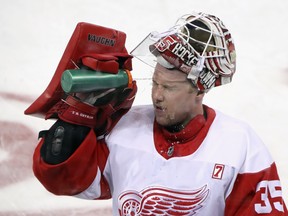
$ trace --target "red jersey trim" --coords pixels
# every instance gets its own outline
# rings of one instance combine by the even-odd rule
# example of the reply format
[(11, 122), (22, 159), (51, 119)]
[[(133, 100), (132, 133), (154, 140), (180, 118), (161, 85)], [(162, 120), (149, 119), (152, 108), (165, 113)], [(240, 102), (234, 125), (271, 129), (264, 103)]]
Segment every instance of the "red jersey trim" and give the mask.
[(166, 129), (162, 127), (154, 120), (153, 134), (154, 138), (154, 144), (157, 151), (161, 156), (167, 159), (174, 157), (181, 157), (190, 155), (194, 153), (199, 147), (205, 138), (213, 121), (214, 121), (216, 115), (215, 111), (211, 108), (204, 105), (204, 109), (206, 113), (207, 118), (206, 121), (203, 115), (198, 115), (192, 119), (184, 129), (179, 132), (175, 133), (169, 133)]

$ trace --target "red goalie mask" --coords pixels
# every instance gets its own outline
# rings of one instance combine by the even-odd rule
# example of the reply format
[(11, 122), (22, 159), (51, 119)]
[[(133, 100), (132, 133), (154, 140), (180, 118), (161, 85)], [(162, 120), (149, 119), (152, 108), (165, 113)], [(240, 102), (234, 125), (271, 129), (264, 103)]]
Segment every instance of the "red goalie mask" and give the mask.
[[(133, 55), (148, 64), (154, 66), (153, 62), (158, 63), (167, 68), (175, 68), (187, 74), (187, 78), (191, 80), (198, 90), (207, 92), (213, 87), (222, 85), (231, 82), (233, 74), (235, 73), (236, 67), (236, 54), (234, 44), (231, 35), (220, 19), (214, 16), (202, 13), (196, 13), (183, 16), (176, 22), (176, 25), (166, 32), (162, 33), (151, 33), (145, 38), (143, 42), (136, 47), (132, 52)], [(156, 58), (156, 60), (149, 60), (147, 50), (149, 50)]]

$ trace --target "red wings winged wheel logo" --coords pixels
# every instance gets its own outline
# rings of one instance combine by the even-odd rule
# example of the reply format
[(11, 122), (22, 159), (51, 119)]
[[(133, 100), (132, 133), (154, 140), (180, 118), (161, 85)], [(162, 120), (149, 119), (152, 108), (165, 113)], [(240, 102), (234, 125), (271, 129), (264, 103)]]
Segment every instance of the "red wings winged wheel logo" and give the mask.
[(134, 216), (157, 215), (173, 215), (190, 216), (195, 214), (203, 206), (202, 204), (206, 199), (209, 193), (209, 190), (205, 184), (204, 186), (196, 190), (185, 191), (181, 191), (170, 189), (158, 187), (151, 187), (147, 188), (140, 192), (134, 191), (127, 191), (121, 194), (118, 199), (118, 204), (119, 212), (121, 216)]

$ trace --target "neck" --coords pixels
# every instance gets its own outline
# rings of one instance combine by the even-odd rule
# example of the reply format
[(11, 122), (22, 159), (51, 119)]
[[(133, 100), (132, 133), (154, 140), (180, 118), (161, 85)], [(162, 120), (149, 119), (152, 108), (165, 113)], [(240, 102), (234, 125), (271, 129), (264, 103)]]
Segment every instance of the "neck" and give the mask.
[(171, 133), (174, 133), (179, 132), (185, 128), (185, 125), (181, 123), (181, 124), (174, 125), (166, 127), (164, 128)]
[(181, 123), (177, 123), (177, 124), (165, 127), (165, 129), (171, 133), (176, 133), (182, 131), (191, 120), (193, 120), (194, 117), (199, 115), (203, 115), (206, 120), (207, 118), (207, 117), (205, 109), (202, 108), (201, 112), (199, 112), (199, 113), (195, 115), (195, 114), (189, 118), (188, 118), (182, 122)]

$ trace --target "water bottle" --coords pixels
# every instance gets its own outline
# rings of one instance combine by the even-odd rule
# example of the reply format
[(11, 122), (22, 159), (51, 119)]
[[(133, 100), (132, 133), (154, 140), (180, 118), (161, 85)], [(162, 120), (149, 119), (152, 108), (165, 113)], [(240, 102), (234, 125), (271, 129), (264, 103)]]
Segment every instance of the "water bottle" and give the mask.
[(67, 93), (94, 92), (92, 91), (102, 90), (121, 87), (124, 86), (128, 86), (128, 83), (132, 81), (130, 79), (131, 77), (130, 72), (126, 70), (120, 69), (117, 74), (107, 73), (98, 71), (94, 71), (85, 69), (73, 69), (71, 70), (65, 70), (62, 75), (61, 80), (61, 86), (63, 90)]

